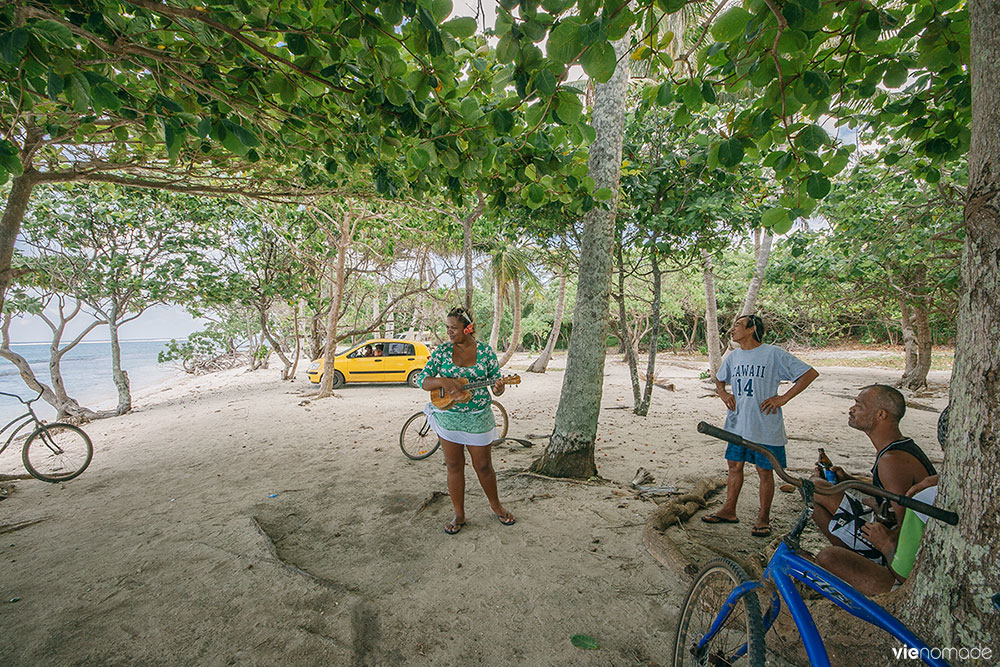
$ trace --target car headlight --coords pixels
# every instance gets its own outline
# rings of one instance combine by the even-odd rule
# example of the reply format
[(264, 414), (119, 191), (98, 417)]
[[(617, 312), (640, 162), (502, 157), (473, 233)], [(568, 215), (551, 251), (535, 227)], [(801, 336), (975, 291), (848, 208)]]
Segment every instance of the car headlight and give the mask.
[(320, 363), (318, 362), (313, 362), (309, 367), (308, 371), (318, 371), (320, 367)]

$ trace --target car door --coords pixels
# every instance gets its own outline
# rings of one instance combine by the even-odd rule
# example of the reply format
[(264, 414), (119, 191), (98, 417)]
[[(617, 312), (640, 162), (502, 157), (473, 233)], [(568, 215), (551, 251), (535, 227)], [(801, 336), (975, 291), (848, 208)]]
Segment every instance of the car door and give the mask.
[(389, 341), (384, 344), (385, 358), (387, 362), (385, 380), (391, 382), (406, 382), (409, 371), (414, 367), (415, 357), (413, 345), (405, 342), (397, 341)]
[(379, 381), (382, 374), (382, 357), (372, 356), (365, 356), (366, 347), (376, 345), (371, 343), (364, 343), (353, 350), (349, 351), (343, 359), (338, 358), (336, 368), (344, 374), (347, 381), (352, 382), (372, 382)]

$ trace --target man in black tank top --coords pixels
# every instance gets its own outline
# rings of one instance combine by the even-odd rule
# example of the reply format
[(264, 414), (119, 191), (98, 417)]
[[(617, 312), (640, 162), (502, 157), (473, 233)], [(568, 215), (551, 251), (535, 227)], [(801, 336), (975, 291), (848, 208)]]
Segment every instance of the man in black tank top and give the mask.
[[(914, 484), (937, 472), (924, 452), (909, 438), (903, 436), (898, 425), (905, 413), (905, 400), (899, 391), (887, 385), (876, 384), (862, 388), (849, 412), (848, 426), (865, 432), (876, 451), (876, 458), (872, 471), (873, 485), (904, 496)], [(850, 549), (870, 559), (884, 564), (884, 556), (868, 538), (873, 533), (869, 524), (874, 518), (874, 511), (857, 496), (841, 494), (830, 496), (816, 494), (813, 520), (834, 546)], [(903, 517), (903, 507), (891, 503), (893, 511), (888, 529), (895, 530), (895, 517)], [(853, 478), (838, 467), (834, 467), (838, 482)], [(818, 485), (827, 484), (818, 470), (814, 482)]]

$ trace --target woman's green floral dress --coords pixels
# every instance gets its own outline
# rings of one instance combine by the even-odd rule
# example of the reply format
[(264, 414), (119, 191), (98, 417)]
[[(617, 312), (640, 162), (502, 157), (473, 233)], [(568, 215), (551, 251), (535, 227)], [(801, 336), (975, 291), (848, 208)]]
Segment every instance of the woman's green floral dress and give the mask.
[[(439, 410), (429, 403), (425, 411), (432, 420), (435, 431), (442, 438), (462, 444), (482, 445), (492, 443), (493, 437), (487, 442), (482, 442), (495, 428), (495, 420), (490, 406), (492, 399), (488, 387), (471, 390), (472, 397), (469, 401), (456, 404), (444, 411)], [(418, 378), (418, 384), (428, 377), (465, 377), (470, 383), (485, 380), (497, 381), (502, 376), (495, 353), (487, 343), (476, 341), (476, 363), (468, 368), (456, 365), (453, 359), (454, 345), (450, 342), (437, 346)], [(462, 433), (468, 434), (468, 438), (458, 439)]]

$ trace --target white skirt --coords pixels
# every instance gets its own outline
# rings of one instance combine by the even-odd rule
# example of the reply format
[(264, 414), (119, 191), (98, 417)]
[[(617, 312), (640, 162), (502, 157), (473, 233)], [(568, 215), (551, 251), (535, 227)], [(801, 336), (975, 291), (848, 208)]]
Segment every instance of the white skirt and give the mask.
[(427, 416), (428, 421), (435, 433), (440, 439), (467, 446), (484, 446), (491, 445), (496, 439), (496, 430), (495, 426), (482, 433), (477, 433), (460, 430), (445, 429), (435, 416), (448, 411), (441, 411), (434, 407), (432, 403), (427, 403), (423, 412)]

